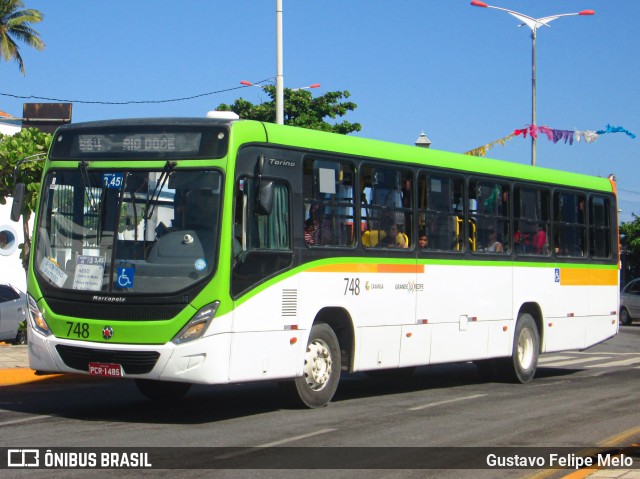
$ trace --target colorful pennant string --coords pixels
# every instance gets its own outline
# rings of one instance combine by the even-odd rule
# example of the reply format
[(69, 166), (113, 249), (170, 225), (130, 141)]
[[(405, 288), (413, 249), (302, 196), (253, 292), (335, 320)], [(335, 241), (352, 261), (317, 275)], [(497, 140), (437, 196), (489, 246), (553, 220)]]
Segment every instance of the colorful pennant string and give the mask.
[(624, 133), (633, 139), (637, 136), (623, 127), (607, 125), (605, 129), (596, 131), (588, 130), (563, 130), (553, 129), (546, 126), (540, 126), (530, 125), (522, 129), (517, 129), (511, 134), (505, 137), (482, 146), (466, 152), (465, 155), (478, 156), (485, 156), (487, 151), (499, 144), (504, 146), (506, 141), (510, 140), (515, 136), (523, 136), (525, 139), (529, 134), (532, 138), (537, 139), (539, 135), (545, 135), (548, 139), (554, 143), (562, 141), (571, 145), (575, 142), (579, 142), (583, 140), (587, 143), (591, 143), (595, 141), (599, 135), (610, 133)]

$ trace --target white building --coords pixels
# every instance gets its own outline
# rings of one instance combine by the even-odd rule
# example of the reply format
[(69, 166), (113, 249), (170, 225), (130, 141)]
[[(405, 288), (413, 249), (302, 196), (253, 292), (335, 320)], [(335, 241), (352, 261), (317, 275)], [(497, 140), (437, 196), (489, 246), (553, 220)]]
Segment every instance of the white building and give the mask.
[[(7, 204), (0, 206), (0, 283), (8, 283), (13, 285), (22, 291), (26, 291), (26, 275), (20, 259), (20, 251), (18, 247), (24, 240), (22, 221), (18, 222), (11, 221), (10, 216), (12, 204), (12, 199), (8, 197)], [(0, 111), (0, 133), (12, 135), (20, 131), (21, 127), (21, 120), (17, 119), (6, 113)]]

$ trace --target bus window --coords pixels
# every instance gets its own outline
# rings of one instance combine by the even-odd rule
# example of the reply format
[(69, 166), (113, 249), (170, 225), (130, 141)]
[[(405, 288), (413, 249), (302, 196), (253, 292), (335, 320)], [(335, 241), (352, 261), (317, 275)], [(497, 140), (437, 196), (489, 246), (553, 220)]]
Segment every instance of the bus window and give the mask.
[(444, 175), (426, 174), (422, 173), (419, 178), (418, 189), (419, 215), (419, 230), (424, 231), (429, 239), (428, 248), (443, 251), (460, 251), (464, 249), (464, 227), (464, 221), (462, 216), (463, 194), (463, 181), (461, 177)]
[(554, 246), (556, 254), (560, 256), (579, 257), (585, 256), (586, 236), (585, 213), (585, 199), (584, 195), (565, 192), (555, 192), (554, 197)]
[(308, 246), (354, 246), (355, 240), (354, 197), (353, 193), (354, 181), (353, 166), (347, 163), (335, 161), (306, 159), (304, 163), (303, 186), (304, 207), (305, 241)]
[(255, 204), (255, 200), (257, 189), (257, 181), (250, 178), (244, 178), (237, 181), (235, 195), (234, 229), (232, 241), (234, 258), (231, 290), (234, 295), (238, 295), (268, 277), (288, 267), (292, 260), (290, 202), (290, 194), (287, 185), (274, 180), (273, 205), (270, 212), (262, 214)]
[(362, 166), (361, 181), (362, 192), (361, 197), (362, 243), (365, 248), (382, 247), (391, 247), (406, 248), (413, 247), (412, 235), (413, 215), (411, 192), (412, 176), (410, 172), (396, 169), (375, 167), (376, 166)]
[(515, 186), (514, 191), (514, 216), (515, 222), (514, 245), (518, 254), (549, 255), (549, 240), (550, 224), (549, 220), (550, 194), (548, 190), (521, 186)]
[(486, 181), (470, 180), (468, 194), (469, 202), (469, 243), (471, 251), (479, 253), (507, 253), (511, 251), (510, 240), (509, 205), (509, 189), (507, 184)]
[(590, 213), (589, 217), (590, 237), (590, 253), (593, 258), (611, 258), (611, 242), (610, 199), (597, 196), (590, 197)]

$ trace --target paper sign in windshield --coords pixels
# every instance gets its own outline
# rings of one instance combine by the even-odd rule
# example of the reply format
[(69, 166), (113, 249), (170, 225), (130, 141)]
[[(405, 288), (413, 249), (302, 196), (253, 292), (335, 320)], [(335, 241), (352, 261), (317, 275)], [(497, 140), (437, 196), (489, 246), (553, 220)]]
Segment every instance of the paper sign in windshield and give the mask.
[(48, 258), (44, 257), (40, 265), (40, 270), (44, 276), (48, 278), (52, 283), (61, 288), (63, 287), (68, 276), (68, 275), (61, 270), (56, 263), (55, 263)]
[(98, 291), (101, 290), (103, 282), (103, 276), (105, 265), (105, 257), (95, 256), (81, 255), (77, 257), (75, 273), (73, 285), (73, 289), (82, 290)]

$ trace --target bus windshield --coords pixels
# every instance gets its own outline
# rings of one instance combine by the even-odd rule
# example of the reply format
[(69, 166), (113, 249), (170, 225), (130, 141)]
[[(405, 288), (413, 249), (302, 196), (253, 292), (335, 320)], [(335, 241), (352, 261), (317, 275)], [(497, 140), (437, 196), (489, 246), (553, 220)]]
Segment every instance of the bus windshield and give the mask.
[(90, 171), (83, 162), (74, 170), (62, 169), (49, 171), (45, 179), (35, 251), (35, 269), (50, 287), (66, 290), (125, 294), (173, 293), (187, 288), (211, 275), (214, 271), (221, 206), (221, 173), (213, 170), (176, 170), (168, 161), (163, 170), (107, 171)]

